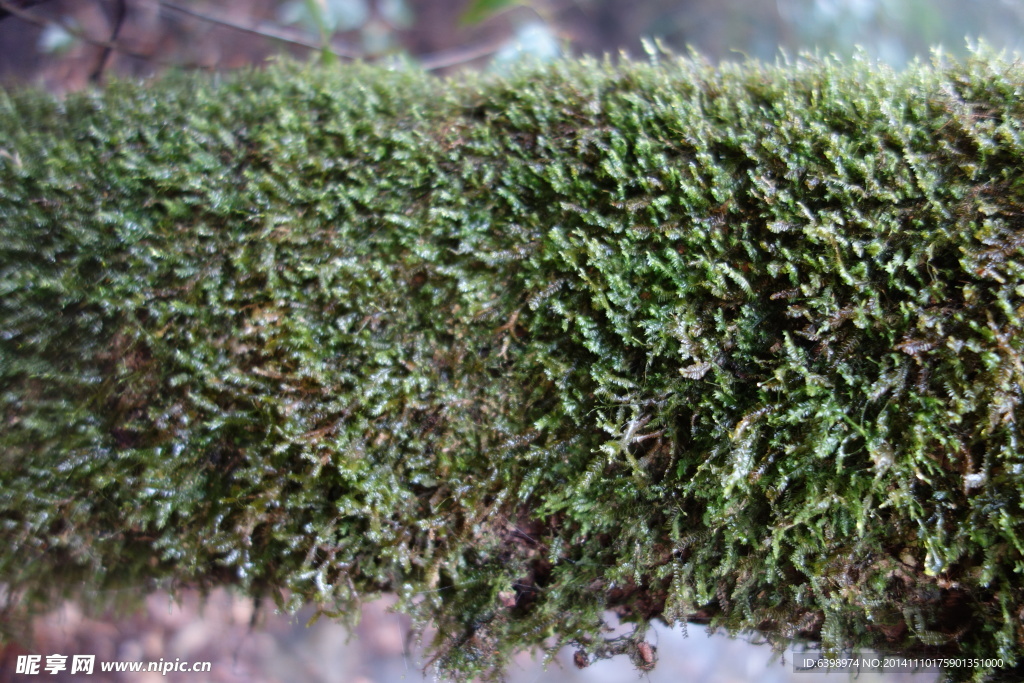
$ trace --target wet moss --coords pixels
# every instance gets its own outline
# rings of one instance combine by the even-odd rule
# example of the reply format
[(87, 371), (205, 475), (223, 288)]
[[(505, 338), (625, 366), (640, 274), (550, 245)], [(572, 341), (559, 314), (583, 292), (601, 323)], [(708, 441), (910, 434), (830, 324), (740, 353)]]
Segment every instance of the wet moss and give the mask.
[[(99, 603), (157, 586), (230, 584), (289, 609), (314, 602), (328, 614), (349, 618), (365, 596), (392, 590), (420, 625), (438, 626), (434, 663), (447, 675), (497, 677), (518, 649), (575, 645), (577, 662), (626, 653), (645, 671), (656, 657), (642, 635), (653, 618), (759, 631), (775, 644), (813, 638), (828, 650), (865, 649), (1003, 659), (1005, 666), (949, 670), (954, 680), (1010, 678), (1021, 661), (1024, 455), (1015, 416), (1022, 390), (1024, 74), (1019, 64), (979, 53), (964, 63), (917, 64), (898, 74), (856, 59), (720, 67), (658, 54), (648, 63), (563, 62), (496, 77), (440, 82), (411, 69), (281, 67), (219, 79), (185, 76), (56, 99), (34, 92), (0, 92), (0, 572), (12, 614), (39, 609), (66, 595)], [(605, 642), (602, 617), (609, 608), (638, 624), (630, 639)]]

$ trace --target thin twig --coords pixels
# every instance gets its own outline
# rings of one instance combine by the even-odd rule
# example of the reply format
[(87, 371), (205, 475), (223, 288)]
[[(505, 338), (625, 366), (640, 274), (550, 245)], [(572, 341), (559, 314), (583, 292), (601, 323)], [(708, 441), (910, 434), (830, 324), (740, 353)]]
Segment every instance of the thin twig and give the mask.
[[(255, 27), (244, 26), (222, 18), (202, 13), (166, 0), (155, 0), (161, 8), (186, 15), (207, 22), (241, 32), (276, 40), (292, 45), (311, 50), (324, 51), (324, 46), (299, 37), (295, 33), (279, 27), (269, 26), (265, 24)], [(337, 48), (332, 45), (326, 50), (337, 57), (350, 60), (363, 58), (363, 55), (352, 51)]]
[[(25, 4), (23, 5), (22, 9), (33, 6), (37, 4), (40, 4), (46, 0), (26, 0)], [(0, 21), (1, 21), (13, 13), (5, 9), (0, 9)]]
[(480, 58), (497, 53), (511, 41), (505, 41), (497, 44), (487, 43), (455, 48), (415, 58), (423, 70), (432, 71), (470, 62)]
[[(323, 50), (323, 46), (299, 37), (294, 33), (281, 28), (262, 24), (257, 27), (247, 27), (219, 17), (202, 13), (166, 0), (154, 0), (160, 7), (234, 30), (277, 40), (306, 49), (319, 51)], [(433, 71), (468, 62), (496, 53), (504, 47), (505, 43), (494, 44), (488, 43), (456, 48), (414, 58), (424, 70)], [(332, 44), (327, 51), (338, 57), (346, 59), (367, 59), (369, 56), (350, 50), (340, 50)]]

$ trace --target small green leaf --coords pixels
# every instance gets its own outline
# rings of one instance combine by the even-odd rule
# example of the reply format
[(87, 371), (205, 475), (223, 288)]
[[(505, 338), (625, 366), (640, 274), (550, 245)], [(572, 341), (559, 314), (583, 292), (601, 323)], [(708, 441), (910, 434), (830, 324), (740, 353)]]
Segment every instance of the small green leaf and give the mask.
[(527, 6), (529, 3), (522, 0), (474, 0), (463, 13), (460, 19), (461, 26), (468, 26), (480, 23), (488, 18), (514, 6)]

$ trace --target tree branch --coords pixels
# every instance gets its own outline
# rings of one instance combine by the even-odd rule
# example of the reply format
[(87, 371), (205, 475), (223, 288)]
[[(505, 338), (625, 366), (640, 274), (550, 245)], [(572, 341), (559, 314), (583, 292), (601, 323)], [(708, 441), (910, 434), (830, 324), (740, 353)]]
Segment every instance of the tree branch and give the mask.
[(150, 55), (134, 51), (123, 45), (110, 41), (94, 38), (78, 28), (59, 18), (53, 18), (41, 17), (15, 5), (8, 0), (0, 0), (0, 12), (5, 12), (5, 16), (9, 14), (34, 25), (44, 27), (55, 24), (71, 35), (89, 44), (110, 49), (134, 57), (155, 62), (170, 67), (173, 63), (158, 59)]
[[(127, 11), (125, 0), (116, 0), (117, 6), (112, 34), (109, 40), (94, 38), (79, 28), (58, 17), (42, 17), (14, 4), (11, 0), (0, 0), (0, 20), (10, 15), (37, 26), (44, 27), (55, 24), (71, 35), (87, 43), (105, 49), (98, 65), (90, 75), (90, 81), (98, 82), (112, 51), (166, 66), (182, 66), (173, 62), (135, 51), (117, 42)], [(238, 24), (222, 18), (202, 13), (166, 0), (148, 0), (157, 4), (162, 11), (175, 12), (230, 29), (282, 42), (309, 50), (323, 51), (324, 47), (301, 37), (286, 29), (265, 25), (250, 27)], [(425, 71), (434, 71), (470, 62), (498, 52), (506, 43), (487, 43), (465, 46), (430, 54), (413, 57)], [(327, 51), (339, 58), (350, 60), (366, 59), (367, 55), (352, 50), (331, 45)], [(46, 0), (30, 0), (30, 6)]]
[[(114, 0), (115, 4), (115, 13), (114, 24), (109, 41), (111, 45), (115, 44), (127, 14), (126, 0)], [(94, 70), (90, 75), (89, 80), (94, 83), (98, 83), (106, 66), (111, 53), (113, 49), (110, 45), (103, 48), (99, 61)]]

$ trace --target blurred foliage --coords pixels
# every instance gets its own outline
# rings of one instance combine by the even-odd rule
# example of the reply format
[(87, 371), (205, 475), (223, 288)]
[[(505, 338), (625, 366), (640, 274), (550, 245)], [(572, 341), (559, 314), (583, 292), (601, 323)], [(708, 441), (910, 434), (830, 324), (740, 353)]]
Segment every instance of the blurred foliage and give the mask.
[(855, 45), (864, 47), (870, 55), (899, 67), (915, 57), (926, 57), (932, 48), (939, 47), (958, 56), (966, 55), (966, 44), (983, 39), (993, 45), (1016, 51), (1024, 49), (1020, 31), (1024, 26), (1024, 4), (999, 0), (976, 0), (970, 3), (954, 0), (778, 0), (778, 11), (782, 20), (791, 27), (794, 43), (791, 47), (802, 48), (815, 47), (849, 57)]
[[(99, 603), (156, 586), (229, 584), (292, 609), (309, 602), (343, 618), (367, 595), (392, 590), (420, 625), (436, 624), (435, 663), (446, 675), (498, 677), (516, 650), (575, 645), (579, 663), (624, 652), (643, 670), (654, 664), (645, 624), (694, 620), (735, 631), (756, 629), (778, 646), (794, 638), (820, 639), (829, 652), (858, 648), (1003, 659), (1004, 665), (949, 670), (950, 680), (1018, 680), (1021, 672), (1024, 457), (1016, 411), (1022, 399), (1024, 164), (1024, 69), (989, 54), (894, 73), (863, 58), (713, 67), (651, 51), (649, 63), (556, 62), (507, 74), (441, 82), (411, 67), (324, 69), (289, 66), (213, 79), (179, 75), (145, 87), (125, 83), (60, 99), (34, 92), (0, 93), (0, 558), (8, 620), (69, 595)], [(637, 624), (633, 636), (607, 643), (603, 619), (608, 608)]]
[[(245, 0), (228, 4), (196, 0), (124, 0), (131, 9), (122, 37), (116, 41), (122, 49), (110, 68), (116, 73), (139, 75), (160, 71), (170, 63), (217, 70), (260, 61), (283, 50), (306, 57), (302, 44), (319, 51), (322, 59), (391, 59), (398, 56), (420, 62), (428, 69), (480, 68), (493, 64), (501, 70), (520, 58), (550, 59), (560, 54), (642, 54), (641, 37), (655, 38), (679, 52), (694, 48), (714, 62), (752, 57), (773, 62), (783, 49), (791, 55), (803, 50), (849, 57), (859, 45), (871, 57), (901, 67), (916, 57), (926, 59), (933, 47), (964, 57), (967, 43), (982, 39), (999, 48), (1020, 51), (1024, 46), (1024, 4), (999, 0), (639, 0), (468, 0), (456, 3), (439, 0)], [(48, 72), (53, 89), (81, 88), (99, 49), (110, 37), (117, 0), (88, 3), (0, 0), (0, 5), (29, 7), (36, 33), (35, 58), (24, 54), (25, 15), (10, 16), (0, 24), (0, 71), (13, 68)]]

